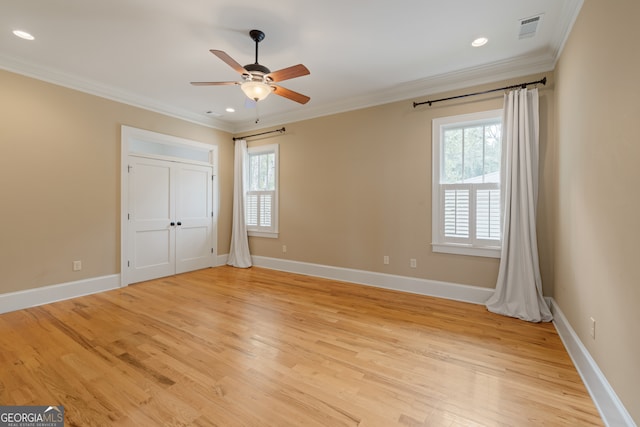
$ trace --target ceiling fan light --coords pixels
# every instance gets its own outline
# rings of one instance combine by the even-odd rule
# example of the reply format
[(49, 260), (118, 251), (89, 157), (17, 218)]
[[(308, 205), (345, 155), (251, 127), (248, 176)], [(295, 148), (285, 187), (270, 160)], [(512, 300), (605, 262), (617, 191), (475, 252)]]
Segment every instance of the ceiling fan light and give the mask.
[(265, 99), (272, 91), (272, 87), (265, 83), (257, 81), (248, 81), (241, 84), (241, 88), (247, 97), (255, 101), (260, 101)]

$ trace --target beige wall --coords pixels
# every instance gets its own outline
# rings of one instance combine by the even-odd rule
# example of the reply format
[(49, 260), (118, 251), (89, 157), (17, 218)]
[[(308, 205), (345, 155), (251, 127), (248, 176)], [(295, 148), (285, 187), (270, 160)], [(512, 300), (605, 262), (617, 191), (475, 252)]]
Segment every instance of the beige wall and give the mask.
[[(120, 273), (120, 255), (120, 125), (126, 125), (218, 145), (220, 153), (221, 210), (218, 234), (218, 253), (228, 253), (229, 242), (233, 147), (230, 134), (40, 81), (0, 70), (0, 204), (0, 225), (0, 293), (4, 293)], [(82, 260), (83, 271), (72, 272), (72, 260)]]
[[(640, 229), (638, 222), (640, 207), (640, 102), (640, 59), (638, 44), (640, 29), (636, 22), (640, 14), (640, 2), (633, 0), (609, 2), (586, 0), (557, 66), (557, 124), (558, 190), (554, 210), (556, 236), (555, 253), (555, 298), (571, 324), (636, 422), (640, 424), (640, 282), (639, 256)], [(596, 318), (596, 340), (590, 337), (590, 317)]]
[[(501, 107), (501, 93), (414, 109), (410, 100), (286, 125), (286, 134), (249, 143), (280, 143), (281, 166), (280, 239), (251, 238), (253, 254), (493, 288), (499, 263), (496, 259), (438, 254), (431, 252), (431, 119), (439, 117)], [(229, 248), (231, 215), (233, 144), (227, 133), (4, 71), (0, 76), (4, 91), (0, 101), (2, 155), (0, 159), (0, 176), (6, 184), (1, 188), (2, 224), (9, 224), (0, 243), (1, 293), (119, 273), (120, 129), (121, 124), (219, 145), (221, 209), (218, 230), (218, 253), (225, 254)], [(544, 158), (550, 127), (552, 84), (541, 90), (542, 150)], [(78, 258), (84, 262), (82, 272), (72, 272), (70, 263)], [(470, 89), (476, 91), (523, 80), (518, 79)], [(551, 269), (542, 256), (543, 279)], [(417, 258), (418, 269), (409, 268), (409, 258)], [(391, 258), (388, 266), (381, 264), (384, 254)], [(541, 208), (544, 204), (545, 186), (541, 190)], [(287, 245), (288, 253), (282, 254), (282, 245)], [(552, 291), (545, 283), (545, 293)]]
[[(285, 134), (248, 143), (252, 145), (276, 143), (280, 144), (280, 235), (278, 239), (250, 238), (251, 254), (270, 257), (486, 287), (493, 288), (497, 277), (498, 259), (433, 253), (431, 248), (431, 122), (433, 118), (501, 108), (503, 102), (501, 93), (491, 95), (414, 108), (410, 100), (289, 124)], [(541, 90), (542, 163), (546, 174), (549, 136), (552, 107), (552, 73), (546, 73), (551, 83)], [(456, 92), (480, 90), (541, 78), (537, 75)], [(544, 176), (540, 199), (546, 198), (548, 181)], [(409, 267), (409, 258), (417, 258), (417, 270)], [(548, 223), (546, 214), (541, 217), (541, 226), (546, 227)], [(391, 257), (389, 266), (382, 263), (384, 255)], [(548, 203), (542, 201), (540, 207), (544, 213)], [(544, 272), (551, 271), (550, 265), (544, 264)], [(282, 245), (287, 245), (287, 254), (282, 253)], [(551, 246), (544, 240), (542, 247)]]

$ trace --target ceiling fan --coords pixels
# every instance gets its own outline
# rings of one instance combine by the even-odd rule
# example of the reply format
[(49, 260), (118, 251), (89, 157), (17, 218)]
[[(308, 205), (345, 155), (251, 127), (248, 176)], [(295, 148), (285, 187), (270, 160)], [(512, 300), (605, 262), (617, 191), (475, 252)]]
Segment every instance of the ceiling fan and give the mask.
[(264, 99), (272, 92), (278, 95), (302, 104), (306, 104), (310, 99), (310, 97), (275, 84), (274, 83), (310, 74), (310, 72), (304, 65), (300, 64), (272, 72), (266, 67), (258, 63), (258, 43), (263, 40), (265, 36), (264, 32), (257, 30), (251, 30), (249, 34), (251, 38), (255, 41), (255, 63), (242, 66), (225, 52), (220, 50), (211, 49), (210, 51), (242, 76), (242, 81), (210, 82), (191, 82), (192, 85), (200, 86), (231, 85), (240, 85), (246, 96), (256, 102)]

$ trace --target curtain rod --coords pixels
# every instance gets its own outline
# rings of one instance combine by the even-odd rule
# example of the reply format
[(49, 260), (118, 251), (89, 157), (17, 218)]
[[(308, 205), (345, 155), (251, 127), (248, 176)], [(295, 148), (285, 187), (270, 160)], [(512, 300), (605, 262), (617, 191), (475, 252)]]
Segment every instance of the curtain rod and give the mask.
[(500, 88), (492, 89), (480, 92), (473, 93), (455, 96), (439, 99), (429, 101), (419, 102), (413, 102), (413, 107), (415, 108), (420, 105), (427, 104), (430, 106), (434, 103), (444, 101), (483, 94), (510, 89), (519, 88), (523, 89), (530, 85), (541, 84), (546, 86), (546, 75), (545, 77), (537, 81), (518, 84), (504, 87)]
[(279, 132), (285, 132), (285, 127), (282, 127), (282, 128), (270, 131), (260, 133), (249, 135), (244, 136), (240, 137), (232, 137), (233, 141), (244, 139), (252, 137), (259, 136), (272, 133)]

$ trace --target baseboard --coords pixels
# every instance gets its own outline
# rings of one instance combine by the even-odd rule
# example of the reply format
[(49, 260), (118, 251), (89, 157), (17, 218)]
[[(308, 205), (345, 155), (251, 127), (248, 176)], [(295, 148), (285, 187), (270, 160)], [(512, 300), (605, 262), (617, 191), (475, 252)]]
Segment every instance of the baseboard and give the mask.
[(555, 300), (551, 299), (551, 308), (554, 318), (553, 322), (563, 343), (604, 421), (607, 426), (616, 427), (636, 427), (635, 423), (598, 366), (569, 323)]
[(221, 266), (226, 265), (228, 258), (228, 254), (224, 254), (222, 255), (217, 255), (216, 260), (216, 265), (214, 266)]
[(396, 275), (316, 264), (258, 256), (253, 256), (252, 261), (255, 266), (294, 273), (371, 286), (417, 294), (430, 296), (478, 304), (484, 304), (493, 293), (493, 289), (472, 286)]
[(37, 288), (4, 294), (0, 294), (0, 313), (4, 313), (41, 305), (54, 302), (114, 289), (120, 288), (120, 274), (104, 276)]

